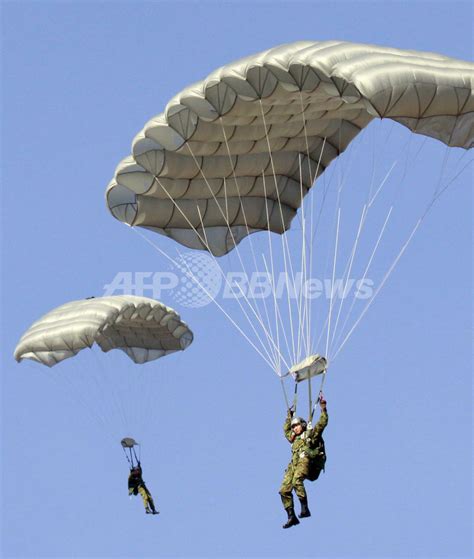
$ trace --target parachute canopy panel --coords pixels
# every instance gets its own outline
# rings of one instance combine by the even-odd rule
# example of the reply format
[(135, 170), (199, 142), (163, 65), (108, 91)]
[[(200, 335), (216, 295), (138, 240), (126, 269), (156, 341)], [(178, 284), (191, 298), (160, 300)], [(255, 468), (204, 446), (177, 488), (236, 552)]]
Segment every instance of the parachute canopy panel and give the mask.
[(435, 138), (450, 146), (469, 148), (474, 144), (474, 64), (435, 54), (336, 41), (320, 42), (305, 41), (279, 46), (232, 63), (216, 70), (205, 79), (183, 90), (169, 102), (164, 112), (149, 121), (133, 142), (133, 155), (120, 163), (106, 193), (108, 208), (115, 217), (127, 224), (140, 226), (170, 237), (187, 247), (208, 250), (217, 256), (227, 253), (247, 235), (265, 229), (281, 234), (288, 229), (305, 195), (316, 179), (338, 155), (344, 151), (355, 136), (375, 118), (391, 118), (414, 132)]
[(286, 375), (290, 375), (294, 378), (295, 382), (300, 382), (321, 374), (325, 372), (327, 369), (328, 364), (326, 358), (319, 355), (319, 353), (306, 358), (302, 361), (291, 368)]
[(105, 352), (115, 349), (123, 350), (135, 363), (144, 363), (187, 348), (193, 341), (193, 333), (174, 310), (153, 299), (128, 295), (101, 297), (70, 302), (54, 309), (37, 321), (24, 333), (15, 350), (14, 355), (16, 360), (30, 359), (51, 367), (63, 360), (73, 356), (85, 348), (90, 348), (95, 343)]

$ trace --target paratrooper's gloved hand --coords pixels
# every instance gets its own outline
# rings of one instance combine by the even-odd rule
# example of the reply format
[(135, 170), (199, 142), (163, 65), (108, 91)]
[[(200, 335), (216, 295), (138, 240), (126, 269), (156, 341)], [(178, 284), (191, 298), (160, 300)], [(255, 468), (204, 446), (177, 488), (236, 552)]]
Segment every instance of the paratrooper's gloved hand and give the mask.
[(321, 393), (319, 401), (319, 404), (322, 411), (326, 411), (327, 409), (327, 402), (324, 397), (322, 393)]

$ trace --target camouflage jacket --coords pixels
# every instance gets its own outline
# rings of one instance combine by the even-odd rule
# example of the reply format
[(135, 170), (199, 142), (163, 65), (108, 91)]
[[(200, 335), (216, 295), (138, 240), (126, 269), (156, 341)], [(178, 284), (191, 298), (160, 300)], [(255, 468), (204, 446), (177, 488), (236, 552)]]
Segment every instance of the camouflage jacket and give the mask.
[(304, 430), (302, 434), (297, 436), (291, 428), (291, 417), (289, 414), (283, 426), (285, 436), (292, 445), (292, 462), (298, 462), (300, 458), (308, 457), (311, 459), (319, 458), (325, 460), (325, 452), (324, 441), (322, 437), (323, 432), (328, 423), (328, 416), (327, 411), (322, 411), (319, 420), (313, 428)]
[(128, 478), (128, 488), (131, 489), (135, 489), (144, 484), (142, 477), (142, 470), (140, 466), (136, 466), (138, 467), (133, 468), (130, 470), (130, 474)]

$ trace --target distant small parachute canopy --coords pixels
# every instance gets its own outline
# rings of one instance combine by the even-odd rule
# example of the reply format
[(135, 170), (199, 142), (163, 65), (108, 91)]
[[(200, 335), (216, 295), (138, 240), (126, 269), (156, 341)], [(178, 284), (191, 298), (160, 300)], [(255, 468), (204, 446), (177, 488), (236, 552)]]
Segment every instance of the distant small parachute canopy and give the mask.
[(123, 350), (135, 363), (144, 363), (187, 348), (193, 342), (193, 333), (174, 310), (153, 299), (128, 295), (119, 296), (99, 297), (70, 302), (54, 309), (37, 321), (24, 333), (15, 350), (14, 355), (16, 360), (30, 359), (51, 367), (64, 360), (74, 356), (82, 350), (96, 344), (105, 352), (115, 349)]
[(128, 437), (126, 437), (121, 440), (121, 444), (123, 448), (132, 448), (135, 446), (139, 446), (139, 443), (134, 440), (135, 439)]
[(304, 196), (327, 167), (374, 118), (389, 118), (402, 124), (414, 132), (440, 140), (449, 146), (471, 148), (474, 141), (474, 64), (435, 54), (336, 41), (320, 42), (307, 41), (278, 46), (219, 68), (202, 81), (190, 86), (171, 99), (164, 112), (149, 121), (133, 142), (133, 155), (119, 164), (106, 192), (107, 205), (113, 216), (128, 225), (143, 227), (169, 237), (190, 248), (208, 250), (217, 256), (229, 253), (246, 235), (266, 229), (281, 234), (289, 228)]
[(300, 382), (321, 374), (327, 370), (328, 363), (326, 358), (321, 356), (317, 353), (306, 358), (302, 361), (292, 367), (287, 374), (291, 375), (294, 378), (295, 382)]

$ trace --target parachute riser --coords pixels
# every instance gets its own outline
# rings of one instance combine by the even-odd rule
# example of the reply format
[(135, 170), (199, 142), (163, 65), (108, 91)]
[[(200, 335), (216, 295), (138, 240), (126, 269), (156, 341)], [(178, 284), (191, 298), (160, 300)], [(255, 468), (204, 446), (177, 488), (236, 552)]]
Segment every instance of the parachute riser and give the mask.
[(317, 398), (313, 405), (312, 388), (312, 377), (317, 375), (311, 375), (306, 378), (303, 378), (299, 380), (295, 380), (294, 389), (294, 394), (292, 404), (290, 407), (287, 394), (284, 385), (282, 378), (281, 382), (285, 398), (286, 407), (288, 412), (291, 411), (296, 415), (298, 398), (298, 387), (299, 383), (305, 380), (309, 381), (308, 382), (308, 402), (309, 408), (308, 423), (312, 422), (315, 410), (317, 406), (320, 402), (323, 397), (323, 391), (322, 391), (324, 384), (327, 370), (326, 369), (320, 373), (322, 376), (320, 387)]
[[(121, 442), (122, 447), (126, 458), (129, 464), (130, 468), (134, 468), (140, 463), (141, 457), (141, 445), (133, 439), (129, 438), (124, 438)], [(135, 449), (135, 445), (139, 447), (138, 457)]]

